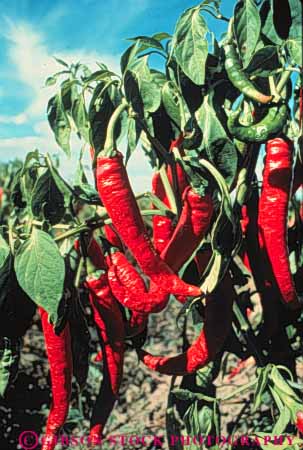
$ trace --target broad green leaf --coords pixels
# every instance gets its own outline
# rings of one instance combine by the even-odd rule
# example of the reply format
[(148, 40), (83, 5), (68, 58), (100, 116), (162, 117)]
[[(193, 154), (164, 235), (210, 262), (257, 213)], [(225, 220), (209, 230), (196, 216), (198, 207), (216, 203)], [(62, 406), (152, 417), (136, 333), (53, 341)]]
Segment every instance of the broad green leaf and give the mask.
[(89, 107), (88, 115), (90, 124), (90, 141), (92, 145), (97, 153), (103, 149), (106, 137), (107, 128), (109, 120), (115, 109), (115, 106), (112, 101), (107, 90), (111, 88), (106, 89), (106, 82), (100, 82), (95, 89)]
[(83, 80), (86, 84), (88, 84), (92, 82), (98, 82), (104, 80), (108, 81), (109, 80), (114, 76), (116, 76), (115, 73), (110, 71), (106, 69), (102, 69), (94, 72), (87, 77)]
[(154, 40), (155, 39), (159, 41), (167, 39), (171, 39), (172, 37), (169, 33), (165, 32), (161, 32), (157, 33), (152, 36)]
[(290, 55), (294, 62), (302, 68), (303, 66), (303, 6), (301, 0), (288, 0), (289, 2), (292, 23), (289, 32), (289, 37), (286, 42), (287, 42), (287, 47), (289, 51)]
[(200, 129), (203, 130), (203, 135), (202, 148), (205, 149), (210, 160), (221, 174), (224, 178), (228, 186), (230, 186), (236, 173), (237, 167), (237, 151), (234, 145), (227, 135), (225, 130), (221, 124), (209, 98), (205, 97), (204, 101), (200, 108), (197, 111), (195, 115)]
[(260, 12), (261, 21), (262, 29), (262, 34), (270, 41), (274, 44), (281, 45), (283, 41), (282, 40), (277, 33), (274, 26), (273, 17), (273, 9), (271, 5), (271, 0), (265, 0), (262, 5)]
[(182, 14), (177, 23), (173, 39), (172, 48), (177, 61), (184, 73), (197, 85), (203, 85), (205, 82), (205, 66), (208, 53), (208, 43), (206, 37), (208, 30), (207, 24), (200, 13), (200, 7), (195, 7), (187, 10)]
[(89, 143), (90, 131), (90, 124), (88, 119), (88, 115), (86, 110), (85, 103), (83, 96), (84, 95), (79, 95), (79, 97), (73, 102), (72, 109), (72, 117), (79, 133), (86, 143)]
[(71, 129), (69, 121), (67, 116), (64, 110), (63, 105), (61, 99), (61, 94), (59, 93), (50, 99), (48, 103), (47, 110), (47, 114), (49, 123), (51, 128), (54, 133), (56, 141), (58, 144), (67, 155), (70, 156), (70, 139)]
[(168, 115), (175, 124), (180, 127), (181, 126), (180, 103), (181, 95), (177, 93), (177, 89), (174, 83), (168, 80), (163, 86), (162, 91), (162, 101), (165, 109)]
[(258, 76), (267, 77), (272, 74), (275, 70), (281, 66), (278, 55), (277, 46), (265, 46), (256, 52), (253, 56), (249, 64), (246, 69), (246, 72), (250, 75)]
[(255, 0), (241, 0), (236, 3), (234, 14), (234, 29), (238, 47), (243, 63), (244, 68), (247, 66), (251, 59), (259, 39), (261, 27), (261, 21), (258, 9), (254, 1)]
[(128, 124), (127, 141), (128, 143), (126, 155), (126, 163), (128, 162), (131, 156), (131, 155), (136, 148), (139, 140), (140, 134), (140, 130), (134, 118), (129, 118), (128, 120)]
[(151, 48), (157, 49), (163, 51), (164, 49), (163, 45), (160, 43), (159, 39), (155, 39), (154, 37), (142, 36), (136, 36), (138, 37), (129, 38), (128, 40), (136, 42), (136, 41), (140, 41), (140, 43), (142, 46), (141, 51)]
[(286, 42), (287, 48), (289, 52), (292, 62), (292, 63), (296, 64), (301, 67), (303, 67), (303, 43), (302, 45), (303, 40), (303, 36), (300, 37), (288, 38)]
[(53, 225), (60, 222), (63, 217), (65, 212), (64, 199), (63, 195), (58, 188), (55, 182), (49, 169), (47, 169), (38, 179), (33, 190), (32, 195), (31, 208), (34, 215), (39, 218), (41, 217), (41, 214)]
[(161, 101), (161, 90), (158, 83), (162, 83), (160, 77), (155, 74), (153, 75), (150, 70), (148, 64), (148, 57), (146, 56), (139, 59), (131, 65), (131, 71), (138, 85), (138, 89), (146, 112), (155, 112), (159, 108)]
[(52, 322), (56, 322), (57, 316), (58, 306), (63, 294), (64, 281), (65, 275), (65, 264), (57, 246), (51, 237), (46, 233), (40, 230), (34, 228), (30, 236), (18, 249), (15, 256), (14, 266), (18, 282), (27, 295), (38, 305), (43, 307), (50, 315)]
[(7, 243), (4, 239), (0, 233), (0, 268), (2, 268), (10, 252), (10, 249)]

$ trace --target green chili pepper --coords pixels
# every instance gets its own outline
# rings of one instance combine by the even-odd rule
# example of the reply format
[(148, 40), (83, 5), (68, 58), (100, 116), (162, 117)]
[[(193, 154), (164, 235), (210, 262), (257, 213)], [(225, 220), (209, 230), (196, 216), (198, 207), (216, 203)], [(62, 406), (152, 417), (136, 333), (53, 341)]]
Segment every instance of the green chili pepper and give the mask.
[(225, 68), (229, 79), (234, 86), (242, 93), (251, 99), (256, 101), (260, 103), (267, 104), (272, 100), (272, 96), (266, 95), (258, 91), (250, 80), (244, 72), (235, 46), (233, 42), (232, 33), (233, 23), (233, 19), (231, 19), (228, 32), (226, 43), (224, 46), (225, 56)]
[(286, 123), (288, 115), (288, 106), (284, 103), (283, 105), (271, 107), (265, 117), (259, 122), (250, 126), (244, 126), (239, 123), (239, 117), (242, 111), (238, 110), (229, 114), (227, 125), (230, 133), (237, 139), (243, 142), (250, 143), (258, 142), (259, 143), (265, 142), (276, 135), (282, 130)]

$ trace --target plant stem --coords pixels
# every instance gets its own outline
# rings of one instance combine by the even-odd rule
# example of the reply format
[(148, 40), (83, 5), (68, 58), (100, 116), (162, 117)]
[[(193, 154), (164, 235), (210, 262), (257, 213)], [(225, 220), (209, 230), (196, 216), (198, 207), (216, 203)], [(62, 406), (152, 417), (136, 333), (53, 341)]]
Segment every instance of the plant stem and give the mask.
[(282, 74), (280, 79), (277, 85), (276, 90), (278, 94), (282, 94), (281, 93), (283, 89), (287, 83), (291, 75), (291, 71), (284, 71)]
[(164, 189), (168, 199), (171, 209), (174, 214), (177, 214), (177, 208), (175, 196), (171, 186), (169, 182), (168, 177), (166, 172), (166, 168), (164, 164), (162, 164), (162, 166), (159, 171), (160, 177), (163, 184)]
[(120, 117), (120, 116), (123, 112), (128, 106), (128, 104), (125, 99), (123, 99), (122, 103), (116, 108), (110, 119), (108, 124), (106, 138), (104, 146), (104, 154), (108, 157), (114, 156), (113, 155), (113, 154), (115, 150), (115, 133), (114, 135), (116, 125)]

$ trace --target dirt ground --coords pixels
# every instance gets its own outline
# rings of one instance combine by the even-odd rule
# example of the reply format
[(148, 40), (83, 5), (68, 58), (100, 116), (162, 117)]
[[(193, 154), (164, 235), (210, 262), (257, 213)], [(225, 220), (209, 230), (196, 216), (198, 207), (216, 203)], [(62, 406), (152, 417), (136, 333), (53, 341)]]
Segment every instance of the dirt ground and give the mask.
[[(44, 341), (38, 316), (35, 316), (33, 325), (28, 331), (24, 339), (18, 379), (7, 394), (6, 399), (0, 401), (0, 450), (15, 450), (22, 447), (18, 444), (19, 434), (29, 429), (40, 435), (44, 429), (51, 400), (47, 360), (44, 348)], [(165, 435), (165, 417), (168, 393), (171, 380), (169, 376), (160, 375), (147, 369), (138, 363), (135, 351), (129, 349), (126, 354), (124, 375), (120, 398), (108, 422), (106, 430), (108, 435), (141, 435), (164, 436), (163, 449), (169, 449)], [(98, 391), (101, 379), (101, 364), (91, 362), (87, 384), (81, 396), (81, 402), (76, 388), (74, 388), (70, 413), (62, 433), (79, 437), (88, 435), (90, 413)], [(181, 342), (180, 331), (176, 329), (175, 319), (178, 308), (175, 301), (171, 303), (161, 316), (154, 315), (151, 319), (147, 344), (155, 354), (171, 354), (180, 351)], [(249, 413), (251, 400), (249, 393), (245, 392), (242, 396), (233, 397), (222, 406), (222, 435), (231, 432), (232, 424), (240, 411)], [(226, 396), (239, 386), (253, 378), (255, 370), (252, 362), (230, 381), (220, 373), (216, 381), (218, 397)], [(97, 336), (95, 330), (91, 327), (92, 347), (96, 352), (97, 346)], [(236, 357), (229, 357), (227, 363), (227, 372), (236, 365)], [(141, 444), (125, 443), (123, 449), (143, 448)], [(149, 449), (161, 448), (158, 442), (145, 447)], [(74, 444), (71, 448), (78, 450), (88, 447)], [(40, 447), (30, 447), (35, 444), (29, 440), (28, 450)], [(102, 448), (115, 448), (106, 442)], [(57, 449), (65, 448), (58, 444)], [(123, 447), (117, 444), (116, 448)]]

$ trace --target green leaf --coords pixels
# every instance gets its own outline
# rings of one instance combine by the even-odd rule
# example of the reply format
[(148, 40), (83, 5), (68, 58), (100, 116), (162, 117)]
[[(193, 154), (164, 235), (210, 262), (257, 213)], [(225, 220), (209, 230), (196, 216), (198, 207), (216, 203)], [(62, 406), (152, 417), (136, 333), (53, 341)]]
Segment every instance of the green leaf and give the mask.
[(268, 45), (262, 48), (255, 53), (245, 71), (250, 75), (258, 76), (267, 77), (272, 74), (275, 70), (281, 66), (278, 55), (277, 47)]
[(48, 103), (47, 110), (47, 114), (49, 123), (52, 130), (54, 132), (56, 141), (58, 144), (67, 155), (70, 156), (70, 139), (71, 129), (69, 121), (67, 116), (64, 110), (61, 98), (61, 94), (59, 93), (50, 99)]
[(286, 42), (289, 53), (294, 62), (302, 68), (303, 66), (303, 6), (301, 0), (288, 0), (290, 8), (291, 16), (291, 26), (289, 32), (289, 37)]
[(244, 68), (247, 66), (251, 59), (259, 39), (261, 27), (261, 21), (258, 9), (254, 1), (255, 0), (241, 0), (236, 4), (234, 14), (234, 29), (238, 47), (243, 63)]
[(38, 305), (43, 307), (50, 315), (52, 322), (56, 322), (58, 306), (63, 294), (64, 281), (65, 275), (65, 267), (64, 260), (60, 254), (57, 246), (51, 237), (46, 233), (40, 230), (34, 228), (29, 238), (18, 248), (15, 258), (14, 266), (18, 282), (27, 295)]
[(15, 343), (9, 338), (4, 338), (7, 340), (4, 342), (2, 337), (0, 337), (0, 397), (4, 397), (5, 393), (11, 382), (13, 382), (17, 375), (18, 367), (20, 356), (20, 343)]
[(262, 5), (260, 12), (261, 21), (262, 29), (262, 33), (268, 40), (274, 44), (281, 45), (283, 41), (282, 40), (277, 33), (274, 25), (273, 16), (273, 9), (271, 6), (271, 0), (265, 0)]
[(155, 34), (151, 37), (159, 41), (167, 39), (171, 39), (172, 37), (169, 33), (165, 32), (160, 32)]
[(79, 133), (86, 143), (89, 143), (90, 133), (90, 124), (88, 119), (88, 115), (86, 110), (85, 103), (83, 95), (81, 95), (73, 102), (72, 111), (72, 117)]
[(140, 134), (140, 130), (134, 118), (129, 118), (128, 121), (128, 126), (127, 141), (128, 143), (126, 155), (126, 164), (129, 160), (131, 155), (135, 150), (137, 146), (139, 140)]
[(291, 415), (289, 409), (286, 407), (284, 407), (281, 413), (277, 422), (276, 422), (274, 427), (272, 431), (272, 434), (278, 436), (282, 435), (291, 419)]
[(49, 169), (47, 169), (38, 179), (33, 190), (32, 195), (31, 208), (33, 213), (36, 217), (40, 218), (41, 214), (53, 225), (59, 222), (63, 218), (65, 211), (64, 201), (64, 197), (58, 188), (55, 182)]
[(286, 42), (287, 48), (288, 50), (293, 63), (299, 65), (297, 66), (303, 67), (303, 54), (302, 47), (303, 37), (297, 37), (293, 38), (288, 38)]
[(89, 83), (93, 82), (97, 82), (105, 80), (107, 81), (111, 80), (112, 77), (117, 75), (115, 73), (110, 71), (106, 69), (102, 69), (94, 72), (87, 77), (85, 77), (83, 81), (88, 85)]
[(164, 47), (163, 46), (159, 41), (159, 39), (155, 39), (154, 37), (142, 36), (138, 36), (136, 37), (130, 38), (127, 40), (133, 41), (135, 42), (140, 40), (140, 44), (142, 45), (141, 51), (145, 50), (149, 48), (154, 48), (159, 50), (164, 51)]
[(208, 53), (208, 43), (206, 37), (208, 30), (207, 24), (200, 13), (200, 7), (197, 7), (188, 9), (182, 14), (177, 23), (172, 44), (172, 49), (176, 58), (177, 62), (180, 66), (183, 72), (197, 85), (203, 85), (205, 82), (205, 66)]
[(269, 374), (270, 370), (270, 366), (266, 366), (265, 368), (261, 368), (259, 373), (258, 380), (256, 388), (254, 395), (254, 400), (253, 411), (257, 411), (260, 406), (262, 400), (262, 396), (267, 386), (268, 382)]
[(10, 249), (7, 243), (4, 239), (0, 233), (0, 268), (2, 268), (10, 252)]
[(97, 153), (103, 149), (106, 137), (107, 129), (108, 124), (111, 116), (115, 110), (115, 106), (112, 101), (109, 95), (108, 91), (110, 88), (106, 88), (107, 84), (104, 82), (100, 82), (95, 89), (89, 107), (88, 115), (90, 124), (90, 141), (96, 152)]
[(237, 151), (234, 145), (227, 135), (225, 130), (221, 124), (213, 107), (211, 101), (208, 97), (205, 97), (204, 101), (200, 108), (197, 111), (195, 115), (200, 129), (203, 130), (203, 136), (202, 147), (205, 149), (210, 160), (221, 174), (224, 178), (228, 186), (230, 186), (235, 176), (237, 169)]
[(148, 57), (146, 56), (141, 58), (134, 63), (131, 68), (131, 71), (138, 85), (138, 89), (144, 106), (144, 110), (151, 113), (156, 111), (159, 107), (161, 102), (161, 89), (158, 87), (161, 82), (158, 71), (158, 76), (155, 74), (153, 75), (150, 70), (148, 64)]
[(51, 86), (55, 84), (56, 84), (57, 80), (56, 77), (52, 76), (50, 77), (48, 77), (45, 82), (45, 86)]
[(55, 57), (54, 58), (59, 64), (65, 66), (63, 67), (69, 68), (69, 66), (66, 62), (59, 58)]
[(176, 91), (176, 87), (174, 83), (168, 80), (164, 85), (162, 89), (162, 101), (165, 109), (168, 115), (172, 120), (176, 124), (180, 127), (181, 126), (180, 103), (179, 105), (180, 99), (180, 95), (178, 95)]

